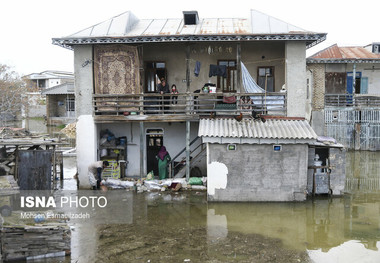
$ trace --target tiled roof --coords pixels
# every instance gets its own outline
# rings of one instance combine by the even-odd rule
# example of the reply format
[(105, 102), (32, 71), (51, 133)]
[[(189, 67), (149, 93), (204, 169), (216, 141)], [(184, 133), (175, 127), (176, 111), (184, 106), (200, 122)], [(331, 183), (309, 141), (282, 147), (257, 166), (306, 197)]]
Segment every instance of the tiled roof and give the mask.
[(227, 138), (252, 139), (294, 140), (316, 140), (317, 135), (306, 120), (268, 119), (264, 122), (250, 118), (245, 118), (239, 122), (232, 118), (223, 118), (221, 119), (201, 119), (199, 126), (198, 136), (204, 137)]

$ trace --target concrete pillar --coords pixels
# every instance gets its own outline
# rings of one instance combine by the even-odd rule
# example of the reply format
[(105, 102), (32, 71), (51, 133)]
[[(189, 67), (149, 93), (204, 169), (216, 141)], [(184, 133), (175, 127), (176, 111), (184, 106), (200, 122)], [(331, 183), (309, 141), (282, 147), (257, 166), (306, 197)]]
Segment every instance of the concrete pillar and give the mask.
[(93, 162), (97, 160), (97, 136), (96, 136), (98, 132), (95, 124), (92, 115), (82, 115), (77, 118), (76, 131), (76, 140), (77, 162), (77, 166), (80, 183), (80, 188), (83, 189), (90, 188), (88, 177), (88, 166)]
[(306, 117), (306, 52), (306, 43), (302, 41), (288, 41), (285, 45), (285, 79), (287, 94), (287, 117)]
[(93, 64), (92, 60), (93, 56), (92, 47), (89, 45), (84, 45), (82, 46), (74, 46), (74, 63), (75, 85), (75, 93), (76, 115), (77, 119), (76, 132), (77, 164), (78, 173), (80, 182), (80, 188), (90, 188), (88, 177), (88, 165), (97, 160), (97, 136), (98, 132), (93, 117), (92, 97), (93, 93)]

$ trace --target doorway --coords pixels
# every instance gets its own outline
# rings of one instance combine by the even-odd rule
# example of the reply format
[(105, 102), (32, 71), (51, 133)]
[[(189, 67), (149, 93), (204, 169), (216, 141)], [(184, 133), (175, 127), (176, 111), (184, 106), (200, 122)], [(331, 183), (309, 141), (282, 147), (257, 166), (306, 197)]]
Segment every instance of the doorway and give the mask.
[(160, 149), (164, 144), (163, 143), (163, 129), (147, 129), (146, 134), (146, 144), (147, 150), (146, 148), (147, 156), (147, 174), (151, 171), (153, 171), (155, 176), (158, 175), (158, 162), (156, 158), (157, 155)]

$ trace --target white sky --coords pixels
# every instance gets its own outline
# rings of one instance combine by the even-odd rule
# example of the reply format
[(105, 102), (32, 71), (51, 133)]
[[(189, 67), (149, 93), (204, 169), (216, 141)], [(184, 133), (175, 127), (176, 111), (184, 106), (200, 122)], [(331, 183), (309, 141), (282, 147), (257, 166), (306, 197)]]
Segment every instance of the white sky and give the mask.
[(304, 29), (316, 32), (328, 32), (327, 40), (307, 51), (308, 56), (335, 43), (341, 46), (355, 45), (362, 46), (375, 42), (380, 42), (379, 18), (380, 10), (380, 0), (347, 1), (339, 0), (320, 0), (316, 1), (300, 0), (221, 0), (217, 1), (205, 0), (101, 0), (0, 0), (0, 64), (6, 64), (21, 75), (48, 70), (61, 70), (73, 72), (73, 52), (58, 46), (52, 45), (52, 38), (67, 36), (129, 10), (139, 18), (182, 18), (182, 11), (196, 10), (201, 18), (210, 18), (214, 17), (227, 18), (235, 17), (248, 18), (250, 9), (255, 9), (262, 12)]

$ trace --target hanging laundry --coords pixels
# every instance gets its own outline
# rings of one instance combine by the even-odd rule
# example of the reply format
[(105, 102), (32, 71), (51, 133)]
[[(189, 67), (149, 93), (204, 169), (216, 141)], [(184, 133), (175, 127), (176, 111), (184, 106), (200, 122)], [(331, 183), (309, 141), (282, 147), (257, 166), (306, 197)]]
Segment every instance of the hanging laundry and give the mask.
[(210, 66), (209, 77), (216, 76), (221, 76), (225, 78), (227, 77), (227, 67), (224, 65), (216, 65), (210, 64)]
[(201, 64), (201, 62), (197, 61), (196, 60), (194, 71), (195, 76), (198, 77), (200, 72)]

